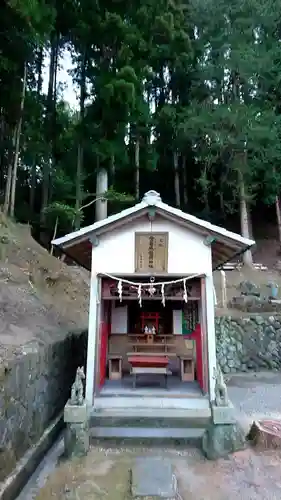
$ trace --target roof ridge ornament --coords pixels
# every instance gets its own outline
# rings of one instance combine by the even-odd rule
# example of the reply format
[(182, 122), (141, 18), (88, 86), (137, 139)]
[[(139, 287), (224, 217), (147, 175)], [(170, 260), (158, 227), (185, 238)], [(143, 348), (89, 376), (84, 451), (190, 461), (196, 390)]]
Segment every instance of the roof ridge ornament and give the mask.
[(160, 194), (154, 190), (149, 190), (149, 191), (145, 193), (141, 201), (147, 203), (147, 205), (156, 205), (157, 203), (162, 201)]

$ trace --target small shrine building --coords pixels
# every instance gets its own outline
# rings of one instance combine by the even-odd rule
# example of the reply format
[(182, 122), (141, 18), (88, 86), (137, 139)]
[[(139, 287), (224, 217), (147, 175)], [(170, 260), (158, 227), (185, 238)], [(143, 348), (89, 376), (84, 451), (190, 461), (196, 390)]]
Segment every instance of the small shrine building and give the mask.
[(253, 241), (181, 211), (164, 203), (156, 191), (148, 191), (140, 202), (134, 206), (53, 241), (53, 245), (60, 248), (64, 253), (91, 272), (86, 379), (86, 398), (88, 405), (94, 408), (103, 402), (108, 405), (119, 397), (120, 405), (130, 396), (144, 405), (145, 398), (159, 397), (184, 403), (186, 408), (189, 403), (201, 409), (203, 401), (207, 409), (215, 398), (216, 347), (215, 326), (215, 298), (212, 272), (254, 245)]

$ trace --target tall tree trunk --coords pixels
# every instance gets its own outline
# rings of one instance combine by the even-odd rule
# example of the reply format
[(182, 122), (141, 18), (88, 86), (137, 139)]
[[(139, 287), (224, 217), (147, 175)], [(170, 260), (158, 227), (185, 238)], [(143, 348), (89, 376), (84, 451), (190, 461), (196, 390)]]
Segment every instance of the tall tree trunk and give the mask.
[[(275, 206), (277, 222), (278, 236), (278, 237), (280, 248), (281, 251), (281, 210), (280, 199), (279, 194), (276, 194), (275, 201)], [(275, 167), (273, 167), (274, 175), (275, 173)]]
[(57, 34), (56, 39), (56, 41), (54, 51), (55, 51), (54, 58), (54, 64), (55, 68), (54, 69), (54, 83), (53, 88), (52, 113), (52, 117), (54, 121), (56, 117), (55, 112), (55, 110), (57, 98), (57, 72), (59, 57), (59, 34)]
[(220, 211), (222, 216), (225, 217), (225, 205), (224, 200), (223, 185), (226, 180), (225, 178), (221, 178), (220, 181), (220, 187), (218, 195), (219, 197), (219, 201)]
[[(240, 171), (239, 174), (239, 180), (240, 202), (240, 212), (241, 230), (242, 236), (250, 239), (250, 231), (249, 214), (246, 197), (244, 180), (243, 175)], [(243, 256), (243, 261), (245, 265), (252, 267), (253, 265), (253, 261), (252, 254), (251, 250), (247, 250)]]
[[(31, 181), (30, 196), (29, 203), (30, 209), (33, 213), (35, 201), (36, 183), (36, 174), (37, 162), (38, 158), (36, 153), (32, 164), (31, 171)], [(39, 101), (42, 89), (42, 85), (43, 79), (42, 80), (43, 58), (43, 47), (40, 47), (38, 55), (38, 59), (37, 70), (38, 74), (37, 87), (37, 100)]]
[(140, 142), (138, 137), (136, 137), (135, 148), (135, 196), (137, 201), (139, 201), (140, 195)]
[(107, 199), (102, 197), (108, 190), (108, 175), (107, 171), (103, 168), (99, 168), (97, 173), (96, 192), (96, 221), (104, 220), (107, 216)]
[(279, 196), (276, 196), (275, 201), (276, 215), (277, 219), (278, 233), (279, 243), (281, 247), (281, 215), (280, 200)]
[(77, 158), (76, 180), (76, 188), (75, 209), (75, 214), (74, 229), (77, 230), (80, 228), (80, 224), (81, 218), (80, 213), (82, 201), (82, 183), (83, 161), (83, 147), (80, 141), (78, 145)]
[(76, 182), (76, 194), (75, 207), (76, 211), (75, 222), (75, 228), (76, 230), (80, 228), (80, 221), (81, 219), (80, 215), (83, 193), (83, 157), (84, 155), (82, 134), (81, 129), (84, 123), (85, 109), (86, 85), (86, 50), (84, 50), (81, 59), (80, 91), (80, 118), (79, 116), (80, 128), (79, 139), (77, 157)]
[(187, 181), (186, 162), (186, 157), (184, 154), (182, 157), (182, 164), (183, 182), (183, 197), (184, 205), (186, 208), (188, 204), (187, 187)]
[[(4, 186), (5, 172), (5, 167), (7, 164), (6, 156), (7, 150), (5, 143), (7, 135), (8, 135), (7, 130), (8, 129), (6, 121), (3, 113), (3, 109), (0, 108), (0, 186), (2, 187)], [(0, 193), (2, 191), (1, 187), (0, 189)]]
[(58, 42), (56, 33), (53, 33), (51, 43), (51, 49), (49, 71), (49, 76), (48, 89), (46, 111), (46, 119), (47, 139), (50, 145), (50, 157), (44, 159), (43, 168), (42, 196), (41, 212), (40, 217), (41, 223), (44, 224), (45, 222), (45, 210), (47, 206), (49, 201), (50, 181), (50, 173), (52, 162), (50, 159), (51, 155), (53, 152), (53, 133), (52, 129), (53, 121), (53, 109), (55, 74), (56, 70), (57, 50), (57, 46)]
[(180, 182), (179, 175), (178, 156), (178, 152), (174, 152), (173, 156), (174, 170), (174, 182), (175, 196), (176, 206), (179, 207), (180, 207)]
[(4, 200), (3, 213), (6, 215), (8, 215), (10, 207), (11, 193), (12, 179), (13, 165), (13, 161), (14, 155), (13, 153), (15, 150), (16, 139), (17, 129), (17, 125), (16, 125), (13, 132), (12, 144), (13, 152), (10, 150), (9, 153), (8, 168), (6, 184), (5, 189), (5, 196)]
[(111, 154), (110, 163), (111, 182), (110, 185), (112, 185), (114, 188), (115, 174), (116, 167), (115, 162), (115, 155), (113, 154)]
[(10, 207), (9, 212), (12, 218), (14, 217), (15, 207), (16, 185), (17, 177), (18, 164), (20, 149), (20, 140), (21, 134), (23, 113), (24, 109), (26, 88), (27, 78), (27, 65), (25, 62), (24, 66), (24, 70), (22, 88), (19, 116), (18, 122), (16, 127), (15, 140), (15, 149), (13, 163), (11, 183)]
[(51, 106), (50, 123), (51, 121), (50, 129), (50, 133), (51, 141), (50, 139), (51, 149), (50, 174), (49, 177), (49, 201), (52, 197), (52, 190), (53, 184), (51, 181), (52, 176), (52, 172), (55, 167), (56, 149), (56, 130), (57, 114), (56, 110), (57, 96), (57, 75), (58, 71), (59, 51), (60, 34), (57, 32), (55, 44), (54, 73), (53, 96)]
[(209, 164), (205, 161), (201, 179), (202, 183), (203, 198), (204, 208), (206, 216), (210, 217), (210, 213), (209, 196), (209, 184), (208, 180)]
[[(247, 159), (247, 143), (244, 151), (235, 156), (237, 160), (238, 158), (240, 164), (238, 166), (238, 185), (240, 200), (240, 214), (241, 232), (243, 237), (250, 239), (251, 229), (247, 199), (246, 194), (245, 183), (243, 173), (243, 168), (241, 171), (241, 167), (246, 165)], [(241, 86), (239, 80), (239, 73), (233, 70), (231, 79), (232, 81), (232, 101), (235, 103), (240, 102), (241, 97), (240, 94)], [(253, 263), (252, 250), (247, 250), (243, 255), (243, 261), (246, 266), (252, 267)]]

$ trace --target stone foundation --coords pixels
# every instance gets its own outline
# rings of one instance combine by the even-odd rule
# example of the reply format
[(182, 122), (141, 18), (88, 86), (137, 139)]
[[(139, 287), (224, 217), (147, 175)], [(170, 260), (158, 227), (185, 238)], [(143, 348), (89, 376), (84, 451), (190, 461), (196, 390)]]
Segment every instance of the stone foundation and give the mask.
[(235, 415), (235, 411), (233, 406), (230, 402), (228, 406), (219, 406), (211, 405), (212, 416), (212, 420), (215, 425), (229, 424), (233, 424), (236, 423)]
[(77, 366), (85, 363), (87, 333), (66, 334), (62, 340), (45, 345), (40, 345), (33, 342), (22, 347), (22, 353), (0, 365), (0, 482), (4, 480), (7, 475), (11, 473), (19, 460), (30, 447), (38, 441), (47, 427), (62, 410), (70, 394), (70, 389), (74, 379)]
[(76, 405), (72, 405), (68, 402), (65, 407), (64, 414), (64, 421), (66, 425), (64, 437), (65, 453), (66, 458), (79, 457), (86, 455), (89, 449), (89, 422), (87, 408), (86, 403), (80, 406)]
[(241, 318), (233, 318), (229, 316), (217, 317), (215, 321), (216, 327), (217, 358), (222, 370), (226, 374), (231, 373), (264, 370), (277, 370), (281, 368), (281, 316), (253, 315)]
[(210, 423), (206, 429), (202, 439), (202, 450), (205, 456), (210, 460), (214, 460), (225, 457), (232, 453), (242, 450), (246, 448), (246, 440), (245, 433), (238, 423), (222, 424), (218, 424)]

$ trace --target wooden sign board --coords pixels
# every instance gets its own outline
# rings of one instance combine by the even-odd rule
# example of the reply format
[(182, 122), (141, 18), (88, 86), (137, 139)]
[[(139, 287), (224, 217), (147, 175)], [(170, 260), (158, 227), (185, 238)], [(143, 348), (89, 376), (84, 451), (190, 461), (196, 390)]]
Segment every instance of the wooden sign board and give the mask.
[(135, 272), (142, 272), (147, 273), (152, 272), (168, 272), (168, 233), (135, 233)]

